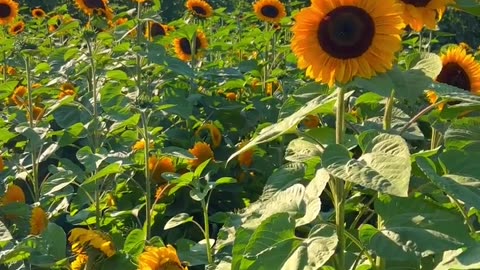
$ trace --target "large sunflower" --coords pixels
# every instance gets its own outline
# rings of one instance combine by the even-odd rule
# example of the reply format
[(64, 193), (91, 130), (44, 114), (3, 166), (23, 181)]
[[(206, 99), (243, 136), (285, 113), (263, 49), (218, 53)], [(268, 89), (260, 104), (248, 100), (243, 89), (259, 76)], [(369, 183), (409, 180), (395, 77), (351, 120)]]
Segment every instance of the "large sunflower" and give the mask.
[(0, 25), (6, 25), (10, 23), (15, 19), (18, 14), (19, 7), (18, 3), (12, 0), (0, 0)]
[(440, 20), (444, 13), (447, 5), (455, 2), (455, 0), (401, 0), (398, 2), (402, 3), (403, 9), (403, 18), (405, 23), (409, 24), (412, 29), (418, 32), (422, 29), (424, 25), (429, 29), (435, 29), (436, 27), (437, 19)]
[(112, 9), (108, 6), (108, 0), (75, 0), (76, 3), (79, 9), (83, 11), (86, 15), (91, 16), (96, 12), (103, 15), (110, 21), (113, 17), (113, 13)]
[(192, 51), (191, 45), (189, 39), (185, 37), (181, 38), (176, 38), (174, 41), (174, 47), (178, 58), (184, 61), (190, 61), (192, 58), (192, 53), (199, 57), (199, 53), (200, 49), (204, 49), (207, 48), (208, 44), (205, 34), (201, 31), (197, 31), (194, 50)]
[(185, 5), (190, 12), (194, 15), (201, 18), (207, 18), (212, 16), (213, 12), (213, 8), (206, 2), (202, 0), (188, 0)]
[(299, 12), (295, 17), (296, 23), (293, 28), (292, 50), (298, 58), (298, 67), (306, 70), (306, 74), (317, 81), (328, 83), (331, 87), (335, 82), (346, 83), (356, 76), (369, 78), (377, 73), (386, 71), (392, 67), (392, 63), (395, 57), (395, 52), (401, 48), (401, 39), (400, 35), (404, 26), (401, 16), (401, 6), (392, 0), (331, 0), (327, 1), (321, 0), (312, 0), (312, 5)]
[(276, 23), (280, 22), (280, 20), (286, 16), (286, 12), (285, 7), (279, 0), (260, 0), (255, 3), (253, 7), (255, 13), (260, 20), (272, 23)]

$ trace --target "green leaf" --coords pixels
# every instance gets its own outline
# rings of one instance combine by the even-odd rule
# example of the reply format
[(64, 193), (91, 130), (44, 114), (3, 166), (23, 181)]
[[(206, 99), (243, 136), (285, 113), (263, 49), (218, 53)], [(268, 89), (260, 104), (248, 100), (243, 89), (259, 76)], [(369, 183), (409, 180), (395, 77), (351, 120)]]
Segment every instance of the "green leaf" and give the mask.
[(13, 238), (10, 232), (4, 223), (0, 221), (0, 242), (9, 241), (13, 239)]
[(420, 56), (421, 58), (412, 69), (422, 70), (424, 74), (429, 77), (433, 79), (437, 79), (436, 78), (440, 73), (442, 69), (442, 63), (441, 59), (437, 54), (431, 53), (424, 53)]
[(41, 62), (43, 63), (39, 63), (34, 69), (35, 70), (33, 70), (36, 75), (37, 73), (37, 75), (45, 72), (49, 72), (51, 69), (50, 65), (46, 62)]
[(296, 226), (300, 226), (308, 224), (315, 220), (318, 216), (320, 212), (321, 208), (321, 203), (320, 196), (323, 192), (327, 184), (330, 179), (329, 173), (324, 169), (318, 169), (314, 177), (308, 184), (305, 190), (305, 194), (304, 201), (306, 207), (304, 216), (296, 220)]
[(431, 166), (427, 159), (423, 157), (416, 158), (416, 161), (418, 166), (433, 183), (439, 188), (447, 194), (458, 200), (462, 201), (469, 207), (475, 207), (476, 209), (480, 209), (480, 196), (469, 188), (458, 183), (447, 175), (443, 176), (437, 175), (435, 171)]
[(480, 16), (480, 7), (477, 0), (456, 0), (454, 6), (459, 9), (477, 16)]
[(133, 229), (128, 235), (125, 240), (123, 251), (130, 255), (134, 257), (138, 256), (143, 251), (145, 244), (145, 240), (146, 236), (142, 229)]
[(106, 77), (111, 80), (121, 81), (125, 81), (129, 80), (128, 74), (121, 70), (111, 70), (106, 72)]
[(94, 154), (89, 146), (85, 146), (83, 147), (77, 151), (76, 156), (79, 161), (85, 166), (85, 172), (88, 173), (92, 172), (97, 169), (100, 165), (100, 164), (106, 157), (103, 156), (98, 154)]
[(111, 81), (101, 88), (100, 93), (100, 103), (102, 107), (108, 115), (106, 115), (114, 120), (119, 121), (124, 121), (130, 118), (131, 114), (129, 106), (129, 102), (124, 93), (122, 93), (122, 86), (117, 82)]
[(0, 99), (4, 99), (11, 95), (16, 87), (18, 85), (19, 81), (7, 81), (7, 82), (0, 84)]
[(262, 198), (267, 199), (269, 198), (279, 191), (289, 188), (302, 180), (305, 174), (305, 165), (301, 163), (288, 163), (275, 170), (270, 176), (265, 184), (262, 194)]
[(167, 230), (178, 226), (193, 221), (193, 217), (186, 213), (182, 213), (178, 214), (173, 217), (168, 221), (167, 222), (164, 227), (164, 230)]
[(66, 254), (66, 247), (67, 243), (66, 234), (63, 228), (58, 225), (54, 223), (48, 223), (47, 229), (42, 233), (41, 244), (38, 248), (38, 250), (51, 256), (55, 259), (52, 263), (58, 260), (65, 258)]
[(480, 145), (480, 119), (476, 118), (469, 118), (455, 119), (453, 122), (448, 128), (444, 134), (445, 146), (448, 148), (455, 148), (460, 149), (472, 144)]
[(0, 145), (2, 145), (9, 142), (10, 140), (11, 139), (16, 137), (16, 135), (17, 134), (10, 132), (8, 128), (0, 128)]
[(302, 137), (297, 139), (292, 140), (287, 147), (285, 154), (285, 159), (292, 162), (303, 162), (308, 160), (314, 157), (321, 156), (322, 150), (318, 145), (307, 138)]
[(411, 167), (409, 150), (407, 144), (400, 136), (387, 134), (381, 134), (368, 141), (363, 141), (362, 145), (365, 153), (357, 160), (351, 159), (349, 151), (343, 145), (329, 145), (325, 150), (322, 156), (322, 165), (330, 174), (341, 179), (358, 184), (364, 187), (379, 191), (383, 193), (404, 197), (408, 195), (408, 188), (410, 177)]
[(237, 183), (237, 180), (235, 178), (231, 177), (222, 177), (215, 181), (215, 186), (227, 184), (230, 184)]
[(299, 122), (303, 120), (306, 115), (315, 113), (319, 109), (327, 104), (336, 100), (336, 93), (332, 93), (330, 96), (321, 95), (313, 99), (308, 102), (301, 108), (297, 111), (288, 117), (287, 117), (278, 123), (272, 125), (265, 128), (252, 140), (238, 151), (231, 155), (227, 161), (228, 162), (230, 161), (240, 154), (253, 147), (259, 144), (274, 140), (275, 139), (284, 134), (295, 132), (297, 126)]
[(439, 270), (462, 269), (480, 269), (480, 257), (477, 255), (480, 254), (480, 245), (476, 244), (475, 246), (468, 247), (466, 250), (462, 249), (447, 251), (443, 254), (443, 260), (438, 264), (434, 270)]
[(472, 161), (480, 160), (480, 153), (476, 152), (465, 151), (452, 149), (453, 150), (448, 150), (442, 153), (439, 157), (440, 164), (441, 164), (445, 174), (452, 174), (465, 176), (480, 179), (480, 171), (477, 163)]
[(106, 177), (112, 174), (122, 173), (123, 171), (123, 169), (120, 163), (112, 163), (103, 168), (91, 177), (85, 180), (84, 184), (87, 184)]

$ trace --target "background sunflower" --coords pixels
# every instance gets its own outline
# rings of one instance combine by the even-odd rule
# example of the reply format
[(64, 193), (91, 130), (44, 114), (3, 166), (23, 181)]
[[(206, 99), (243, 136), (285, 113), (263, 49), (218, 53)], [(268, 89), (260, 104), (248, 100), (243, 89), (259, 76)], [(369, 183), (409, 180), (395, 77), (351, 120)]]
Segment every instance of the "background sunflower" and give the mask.
[(178, 58), (184, 61), (190, 61), (192, 58), (192, 54), (195, 54), (197, 56), (201, 55), (199, 53), (201, 49), (204, 49), (208, 47), (208, 43), (205, 34), (201, 31), (197, 31), (197, 33), (195, 43), (195, 47), (192, 51), (191, 44), (188, 38), (182, 37), (184, 38), (176, 38), (174, 41), (174, 49), (176, 54)]
[(206, 2), (202, 0), (188, 0), (185, 5), (190, 12), (194, 15), (201, 18), (207, 18), (212, 16), (213, 12), (213, 8)]
[(285, 7), (279, 0), (260, 0), (255, 3), (253, 7), (255, 13), (260, 20), (272, 23), (279, 23), (281, 19), (285, 17), (286, 16), (286, 12)]
[(12, 0), (0, 0), (0, 25), (6, 25), (14, 21), (18, 14), (19, 7), (18, 3)]
[(403, 10), (403, 18), (406, 24), (408, 24), (414, 31), (420, 32), (424, 25), (429, 29), (436, 29), (437, 20), (441, 19), (446, 9), (446, 6), (455, 2), (454, 0), (430, 0), (422, 1), (400, 0)]

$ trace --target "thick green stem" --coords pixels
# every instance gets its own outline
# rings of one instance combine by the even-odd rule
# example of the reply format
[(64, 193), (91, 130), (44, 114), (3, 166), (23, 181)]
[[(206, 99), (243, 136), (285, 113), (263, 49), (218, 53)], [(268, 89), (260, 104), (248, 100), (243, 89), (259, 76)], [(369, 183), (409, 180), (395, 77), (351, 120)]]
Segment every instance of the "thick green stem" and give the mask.
[(442, 137), (442, 134), (436, 130), (436, 129), (432, 127), (431, 145), (430, 149), (432, 149), (432, 150), (436, 148), (440, 145)]
[(145, 165), (144, 169), (145, 175), (146, 207), (146, 224), (144, 227), (146, 238), (146, 240), (150, 239), (151, 233), (151, 213), (150, 211), (152, 203), (151, 200), (151, 175), (149, 165), (149, 144), (150, 142), (148, 130), (148, 117), (145, 111), (142, 111), (142, 117), (143, 136), (145, 141), (144, 146), (144, 159)]
[(209, 265), (212, 265), (213, 263), (213, 256), (211, 247), (210, 242), (209, 226), (208, 207), (208, 200), (206, 203), (204, 198), (201, 201), (201, 205), (203, 213), (204, 223), (204, 231), (205, 235), (204, 235), (206, 242), (207, 257)]
[[(345, 248), (346, 244), (345, 237), (345, 193), (344, 180), (335, 177), (333, 184), (334, 190), (335, 215), (338, 243), (336, 254), (336, 265), (338, 270), (346, 269), (345, 266)], [(345, 130), (345, 123), (344, 119), (345, 115), (345, 103), (344, 99), (345, 93), (344, 89), (339, 87), (337, 90), (336, 119), (336, 144), (342, 144), (344, 136)]]
[(7, 52), (3, 51), (3, 83), (6, 83), (7, 77), (7, 68), (6, 53)]
[(91, 67), (91, 73), (90, 82), (93, 101), (93, 131), (92, 129), (93, 135), (93, 139), (92, 137), (94, 151), (95, 153), (99, 146), (98, 129), (99, 128), (98, 123), (98, 100), (97, 85), (96, 70), (96, 66), (94, 56), (94, 51), (92, 47), (91, 41), (87, 38), (86, 37), (86, 42), (89, 53), (89, 59)]
[[(146, 93), (142, 93), (141, 90), (141, 57), (138, 51), (136, 54), (136, 83), (137, 89), (139, 92), (139, 96), (145, 95), (146, 98)], [(136, 43), (137, 47), (139, 47), (142, 33), (141, 28), (141, 12), (142, 4), (139, 0), (137, 6), (137, 30)], [(146, 27), (150, 27), (148, 23)], [(151, 33), (151, 31), (148, 32)]]
[[(31, 70), (30, 64), (30, 60), (29, 56), (26, 56), (25, 59), (26, 74), (27, 86), (27, 97), (28, 115), (29, 115), (28, 119), (29, 127), (33, 130), (35, 126), (34, 119), (35, 118), (34, 113), (34, 108), (32, 91)], [(35, 202), (39, 201), (40, 195), (40, 190), (38, 178), (38, 164), (37, 160), (38, 156), (38, 147), (40, 146), (35, 145), (30, 141), (31, 149), (32, 169), (32, 173), (31, 178), (33, 189), (33, 193)]]

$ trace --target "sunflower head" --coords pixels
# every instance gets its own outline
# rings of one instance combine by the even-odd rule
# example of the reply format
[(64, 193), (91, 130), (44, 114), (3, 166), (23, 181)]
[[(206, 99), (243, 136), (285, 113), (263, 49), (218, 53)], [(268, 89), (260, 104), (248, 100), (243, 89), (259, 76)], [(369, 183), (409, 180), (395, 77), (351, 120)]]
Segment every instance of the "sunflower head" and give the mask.
[[(429, 103), (431, 104), (435, 104), (439, 99), (439, 98), (435, 91), (431, 90), (430, 90), (426, 92), (426, 96)], [(446, 103), (444, 102), (443, 102), (438, 105), (438, 108), (441, 112), (444, 108)]]
[(88, 16), (93, 16), (91, 15), (98, 14), (104, 16), (109, 20), (113, 20), (113, 13), (112, 9), (108, 6), (108, 0), (75, 0), (77, 7)]
[[(237, 159), (240, 166), (247, 167), (247, 168), (251, 166), (253, 162), (254, 150), (255, 149), (251, 148), (247, 150), (238, 155)], [(238, 145), (238, 150), (244, 147), (248, 142), (247, 140), (243, 141)]]
[(162, 177), (162, 173), (169, 172), (175, 172), (175, 166), (172, 159), (168, 157), (162, 157), (158, 158), (157, 156), (151, 156), (148, 160), (148, 167), (151, 173), (151, 180), (156, 183), (160, 184), (161, 183), (162, 183), (167, 181)]
[(228, 92), (225, 96), (227, 100), (231, 101), (235, 101), (237, 97), (236, 93), (232, 92)]
[(34, 235), (38, 235), (42, 233), (46, 228), (48, 224), (48, 220), (47, 216), (45, 212), (42, 208), (38, 207), (36, 207), (32, 209), (32, 215), (30, 221), (30, 234)]
[(6, 192), (3, 197), (1, 201), (3, 205), (7, 205), (8, 204), (17, 202), (21, 203), (25, 203), (25, 195), (21, 187), (18, 186), (14, 184), (10, 184), (7, 188)]
[(70, 235), (68, 239), (77, 254), (82, 253), (85, 248), (92, 248), (103, 254), (108, 257), (112, 256), (116, 253), (116, 249), (112, 241), (108, 240), (106, 236), (100, 232), (89, 230), (82, 228), (75, 228), (71, 230)]
[(169, 28), (167, 25), (164, 25), (156, 22), (150, 21), (147, 26), (145, 32), (145, 37), (151, 41), (152, 40), (156, 37), (166, 36), (168, 34)]
[(36, 8), (32, 10), (32, 15), (34, 18), (41, 19), (47, 16), (46, 15), (46, 14), (44, 10), (40, 8)]
[(5, 168), (4, 159), (3, 161), (3, 157), (4, 156), (0, 155), (0, 172), (1, 174), (4, 170)]
[(190, 41), (187, 37), (177, 38), (174, 41), (174, 47), (176, 54), (178, 58), (184, 61), (188, 61), (192, 60), (192, 54), (199, 58), (201, 49), (205, 49), (209, 46), (205, 34), (201, 31), (197, 31), (194, 44), (194, 48), (192, 51), (192, 46)]
[[(44, 114), (45, 110), (44, 108), (36, 105), (34, 105), (32, 109), (33, 109), (33, 118), (32, 120), (36, 121), (40, 121)], [(27, 110), (27, 115), (26, 113), (27, 119), (30, 119), (30, 114)]]
[[(6, 72), (8, 75), (12, 75), (10, 76), (16, 75), (16, 71), (15, 68), (14, 68), (10, 66), (8, 66), (6, 70)], [(4, 66), (2, 65), (0, 65), (0, 75), (3, 74), (4, 70)]]
[(25, 23), (22, 21), (20, 21), (16, 23), (11, 25), (9, 28), (9, 33), (12, 35), (17, 35), (23, 32), (25, 28)]
[(85, 254), (78, 254), (75, 259), (71, 264), (71, 270), (83, 270), (85, 267), (88, 261), (88, 256)]
[(310, 114), (305, 117), (302, 122), (305, 127), (309, 128), (309, 129), (318, 127), (318, 126), (320, 122), (319, 117), (316, 115), (314, 115)]
[(141, 253), (138, 260), (139, 264), (138, 269), (141, 270), (162, 269), (175, 270), (188, 270), (188, 267), (183, 267), (179, 259), (175, 249), (171, 246), (167, 244), (167, 247), (157, 247), (147, 246), (142, 254)]
[(14, 21), (18, 14), (19, 8), (19, 7), (18, 3), (12, 0), (0, 0), (0, 25), (5, 25), (9, 24)]
[(424, 26), (429, 29), (433, 30), (436, 29), (437, 21), (440, 20), (444, 13), (447, 5), (455, 2), (455, 0), (400, 0), (399, 2), (402, 4), (403, 12), (402, 16), (405, 22), (415, 31), (420, 32)]
[(213, 8), (206, 2), (202, 0), (188, 0), (185, 5), (190, 12), (195, 16), (199, 18), (207, 18), (212, 16), (213, 12)]
[(204, 162), (209, 159), (213, 159), (214, 158), (214, 154), (209, 144), (202, 142), (197, 142), (192, 149), (189, 149), (189, 152), (196, 158), (192, 160), (189, 160), (189, 164), (192, 169), (194, 169)]
[(295, 17), (296, 22), (293, 28), (292, 50), (297, 57), (299, 68), (306, 69), (306, 74), (317, 81), (327, 83), (331, 86), (336, 82), (343, 84), (347, 83), (355, 76), (369, 78), (378, 73), (385, 72), (392, 67), (396, 52), (401, 49), (401, 39), (400, 35), (403, 31), (404, 25), (401, 15), (402, 10), (400, 5), (394, 0), (379, 1), (375, 0), (360, 0), (354, 1), (332, 0), (327, 1), (313, 0), (311, 6), (300, 11)]
[(460, 45), (447, 49), (445, 53), (441, 54), (442, 65), (442, 69), (436, 79), (436, 81), (457, 87), (476, 94), (480, 94), (480, 64), (474, 59), (473, 55), (469, 54)]
[(196, 136), (200, 136), (200, 135), (203, 130), (208, 130), (213, 147), (214, 148), (218, 148), (216, 147), (220, 146), (222, 139), (222, 135), (219, 129), (213, 124), (204, 124), (195, 132)]
[(60, 88), (60, 92), (58, 96), (59, 101), (61, 99), (62, 99), (67, 96), (75, 96), (76, 94), (75, 88), (74, 85), (68, 82), (63, 84), (62, 84)]
[(282, 19), (286, 16), (286, 12), (285, 7), (279, 0), (258, 0), (253, 6), (254, 11), (256, 15), (260, 20), (265, 21), (271, 23), (279, 23), (281, 19)]

